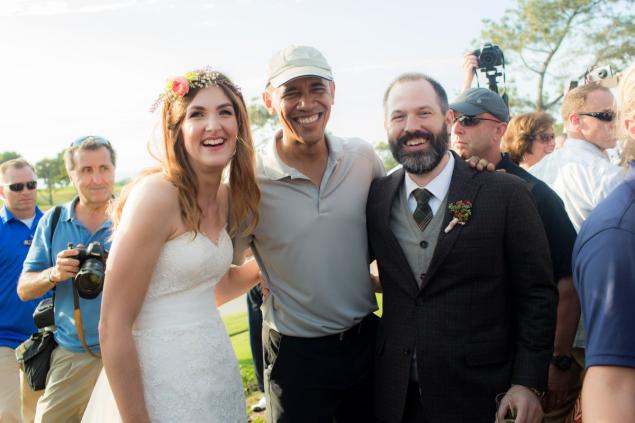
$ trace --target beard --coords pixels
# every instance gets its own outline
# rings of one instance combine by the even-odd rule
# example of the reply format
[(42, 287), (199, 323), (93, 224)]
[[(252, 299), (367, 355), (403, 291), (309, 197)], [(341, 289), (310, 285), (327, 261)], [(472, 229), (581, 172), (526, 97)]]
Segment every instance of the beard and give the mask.
[[(438, 133), (434, 134), (430, 132), (421, 130), (407, 133), (395, 140), (389, 140), (389, 146), (392, 154), (396, 161), (401, 164), (406, 171), (412, 174), (421, 175), (429, 172), (435, 168), (440, 162), (448, 149), (448, 133), (443, 127)], [(404, 151), (405, 143), (408, 141), (415, 138), (424, 139), (429, 143), (430, 147), (429, 151), (411, 152)]]

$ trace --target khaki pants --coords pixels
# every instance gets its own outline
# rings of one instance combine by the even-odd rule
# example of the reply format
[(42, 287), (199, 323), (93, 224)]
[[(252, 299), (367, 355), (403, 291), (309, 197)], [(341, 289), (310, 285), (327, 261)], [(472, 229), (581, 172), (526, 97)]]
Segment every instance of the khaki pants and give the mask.
[(8, 347), (0, 347), (0, 389), (0, 423), (15, 423), (19, 422), (28, 423), (32, 423), (34, 419), (35, 408), (38, 398), (42, 395), (43, 391), (33, 391), (26, 382), (24, 373), (20, 370), (15, 357), (15, 350)]
[(72, 352), (59, 346), (53, 351), (51, 358), (51, 366), (47, 378), (45, 391), (37, 403), (35, 423), (43, 423), (80, 422), (102, 367), (101, 359), (92, 356), (85, 352)]

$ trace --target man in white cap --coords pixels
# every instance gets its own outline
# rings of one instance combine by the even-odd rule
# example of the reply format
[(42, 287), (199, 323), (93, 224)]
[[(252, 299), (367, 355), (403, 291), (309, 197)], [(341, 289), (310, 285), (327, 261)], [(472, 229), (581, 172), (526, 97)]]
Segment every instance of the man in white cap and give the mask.
[(365, 213), (367, 196), (371, 180), (384, 174), (382, 163), (370, 144), (360, 139), (344, 139), (325, 132), (334, 98), (335, 86), (330, 65), (317, 49), (306, 46), (290, 46), (276, 53), (269, 63), (266, 89), (262, 96), (266, 107), (278, 116), (282, 128), (260, 152), (257, 172), (262, 195), (259, 224), (251, 236), (236, 241), (236, 250), (239, 254), (249, 243), (271, 291), (263, 305), (263, 336), (265, 392), (267, 397), (267, 420), (277, 422), (347, 422), (372, 421), (372, 363), (378, 318), (372, 313), (377, 309), (369, 268)]

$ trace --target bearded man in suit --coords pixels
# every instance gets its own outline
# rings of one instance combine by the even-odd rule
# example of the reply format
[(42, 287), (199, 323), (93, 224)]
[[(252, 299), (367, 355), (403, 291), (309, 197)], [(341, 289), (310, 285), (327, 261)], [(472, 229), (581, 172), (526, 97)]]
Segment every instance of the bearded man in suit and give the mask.
[[(547, 239), (531, 194), (520, 179), (506, 174), (476, 171), (448, 150), (448, 131), (454, 119), (445, 91), (436, 81), (422, 74), (405, 74), (396, 79), (389, 87), (384, 98), (385, 126), (392, 154), (403, 168), (372, 183), (367, 204), (367, 221), (370, 246), (377, 260), (383, 292), (383, 314), (377, 339), (374, 392), (375, 416), (382, 422), (452, 422), (491, 423), (495, 416), (500, 421), (511, 410), (519, 423), (539, 423), (543, 417), (539, 397), (545, 391), (554, 338), (557, 298)], [(480, 124), (497, 124), (484, 119)], [(497, 395), (501, 405), (497, 410)]]

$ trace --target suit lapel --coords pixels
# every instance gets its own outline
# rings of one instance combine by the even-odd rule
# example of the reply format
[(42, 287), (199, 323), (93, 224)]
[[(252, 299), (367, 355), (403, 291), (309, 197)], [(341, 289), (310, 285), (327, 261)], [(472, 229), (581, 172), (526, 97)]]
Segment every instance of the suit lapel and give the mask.
[(396, 237), (390, 228), (390, 221), (392, 209), (394, 201), (399, 201), (399, 191), (403, 186), (405, 170), (401, 168), (389, 176), (384, 188), (380, 194), (381, 202), (378, 208), (381, 227), (386, 229), (382, 237), (385, 243), (385, 250), (391, 253), (387, 255), (393, 262), (393, 268), (401, 273), (395, 280), (405, 291), (414, 297), (419, 289), (407, 259)]
[(453, 152), (455, 159), (455, 164), (448, 194), (446, 209), (442, 210), (445, 214), (435, 250), (424, 279), (421, 286), (421, 290), (427, 285), (447, 256), (463, 229), (463, 225), (456, 225), (449, 233), (445, 233), (445, 229), (453, 218), (447, 207), (452, 203), (461, 200), (468, 200), (474, 203), (480, 184), (473, 180), (474, 173), (464, 161)]

